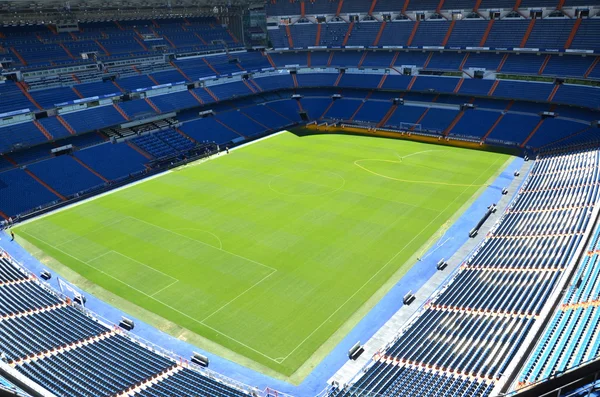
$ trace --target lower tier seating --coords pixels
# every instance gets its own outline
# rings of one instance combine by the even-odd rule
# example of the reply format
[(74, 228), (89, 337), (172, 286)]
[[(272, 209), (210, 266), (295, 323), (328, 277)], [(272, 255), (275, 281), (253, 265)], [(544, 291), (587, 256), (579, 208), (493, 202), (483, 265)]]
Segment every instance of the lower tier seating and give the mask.
[(159, 353), (125, 334), (117, 328), (102, 323), (84, 309), (65, 300), (19, 269), (4, 253), (0, 261), (0, 276), (11, 280), (11, 284), (0, 283), (0, 349), (7, 364), (56, 396), (63, 396), (134, 395), (152, 396), (183, 396), (192, 395), (202, 397), (250, 397), (249, 387), (241, 385), (235, 386), (222, 377), (217, 378), (190, 366), (181, 359), (176, 359)]
[(566, 289), (566, 293), (553, 315), (540, 340), (522, 370), (518, 382), (518, 386), (522, 387), (537, 381), (543, 380), (557, 373), (561, 373), (594, 359), (600, 352), (600, 302), (598, 298), (600, 291), (600, 256), (598, 252), (599, 245), (600, 227), (596, 226), (584, 254), (580, 259), (571, 282)]
[[(590, 221), (588, 212), (599, 196), (600, 151), (593, 149), (580, 152), (542, 155), (535, 163), (522, 189), (500, 221), (471, 257), (467, 259), (447, 283), (434, 293), (418, 314), (373, 360), (349, 387), (329, 390), (329, 396), (401, 395), (406, 396), (439, 395), (489, 396), (495, 384), (503, 374), (530, 330), (539, 318), (542, 308), (575, 251), (564, 248), (578, 244)], [(590, 342), (591, 335), (599, 335), (594, 322), (600, 317), (595, 308), (574, 305), (562, 307), (547, 330), (546, 336), (530, 359), (528, 369), (521, 377), (521, 382), (533, 382), (596, 352), (600, 343)], [(596, 269), (584, 266), (582, 272), (592, 277)], [(562, 231), (555, 230), (560, 219), (567, 223)], [(587, 283), (587, 277), (580, 276), (585, 289), (597, 282)], [(571, 300), (577, 291), (573, 287), (564, 299)], [(565, 213), (582, 207), (586, 210)], [(516, 249), (515, 243), (523, 248)]]

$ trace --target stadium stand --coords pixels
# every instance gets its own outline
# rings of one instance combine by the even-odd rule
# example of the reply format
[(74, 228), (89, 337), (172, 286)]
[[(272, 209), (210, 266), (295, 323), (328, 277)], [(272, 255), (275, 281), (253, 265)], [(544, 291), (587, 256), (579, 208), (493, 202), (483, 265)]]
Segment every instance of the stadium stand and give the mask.
[(597, 306), (598, 282), (597, 273), (599, 268), (597, 251), (599, 230), (597, 227), (594, 232), (586, 253), (580, 260), (572, 282), (569, 286), (566, 294), (525, 366), (519, 379), (520, 386), (535, 382), (592, 360), (598, 354), (599, 344), (597, 335), (598, 325), (600, 319)]
[(195, 146), (191, 140), (187, 139), (173, 130), (165, 130), (152, 134), (143, 136), (138, 138), (134, 138), (133, 141), (137, 146), (147, 153), (156, 158), (160, 158), (188, 150)]
[(28, 169), (40, 179), (46, 183), (52, 181), (53, 190), (55, 190), (63, 196), (69, 196), (96, 186), (103, 184), (103, 180), (91, 172), (80, 164), (71, 156), (58, 156), (42, 162), (29, 165)]
[(109, 180), (117, 180), (124, 177), (141, 172), (145, 169), (144, 164), (148, 161), (146, 158), (127, 145), (102, 144), (91, 147), (85, 150), (81, 150), (75, 153), (75, 157), (82, 161), (87, 165)]
[[(589, 1), (485, 0), (474, 3), (462, 0), (392, 1), (330, 0), (294, 1), (274, 0), (266, 3), (268, 41), (273, 49), (251, 49), (213, 17), (80, 22), (76, 31), (58, 33), (44, 25), (0, 26), (0, 57), (11, 57), (0, 84), (0, 215), (4, 217), (30, 214), (161, 171), (160, 159), (187, 161), (189, 151), (208, 143), (234, 145), (305, 122), (341, 122), (495, 146), (538, 155), (532, 170), (509, 209), (479, 247), (386, 347), (378, 352), (348, 386), (329, 388), (329, 396), (418, 395), (491, 395), (527, 337), (541, 324), (542, 309), (578, 259), (565, 293), (518, 375), (517, 387), (527, 386), (593, 360), (600, 351), (598, 296), (598, 225), (581, 258), (576, 253), (593, 221), (589, 215), (598, 200), (599, 162), (597, 127), (592, 123), (600, 119), (599, 17), (575, 14), (577, 6), (596, 6)], [(255, 396), (251, 388), (181, 362), (116, 329), (41, 284), (4, 255), (0, 259), (0, 348), (13, 368), (56, 395)], [(160, 125), (149, 132), (122, 126), (130, 121)], [(62, 145), (73, 145), (68, 154), (57, 156), (50, 151)], [(539, 18), (531, 19), (530, 7), (547, 7)], [(505, 10), (491, 20), (487, 9)], [(173, 123), (162, 124), (166, 113), (173, 116)], [(451, 10), (467, 11), (455, 20)], [(392, 98), (403, 98), (404, 105), (392, 104)], [(552, 117), (539, 116), (543, 111), (556, 112)]]
[[(2, 281), (2, 300), (0, 304), (0, 312), (4, 317), (0, 329), (0, 347), (6, 355), (6, 359), (13, 368), (35, 381), (56, 395), (91, 396), (101, 393), (111, 395), (123, 392), (127, 393), (141, 384), (146, 384), (144, 395), (168, 395), (174, 393), (229, 396), (248, 396), (248, 391), (233, 386), (233, 381), (228, 385), (216, 377), (166, 355), (132, 338), (116, 328), (102, 322), (84, 309), (38, 283), (33, 276), (25, 272), (4, 254), (0, 259), (0, 277)], [(63, 370), (67, 366), (78, 371), (69, 375)], [(28, 327), (32, 332), (24, 334), (18, 330)], [(153, 381), (160, 374), (160, 381)]]
[[(437, 291), (410, 324), (401, 330), (396, 339), (379, 352), (365, 370), (349, 388), (331, 391), (330, 396), (358, 396), (376, 394), (422, 395), (444, 391), (449, 395), (471, 395), (488, 396), (534, 323), (554, 287), (572, 259), (590, 220), (586, 213), (598, 198), (598, 176), (596, 171), (599, 163), (598, 150), (588, 150), (583, 152), (544, 156), (536, 162), (527, 181), (495, 230), (488, 236), (474, 255), (466, 260), (450, 281)], [(567, 222), (557, 230), (555, 220), (563, 218), (566, 210), (570, 215)], [(558, 205), (566, 198), (573, 207)], [(579, 196), (575, 192), (583, 189), (587, 194)], [(547, 200), (549, 191), (556, 192)]]

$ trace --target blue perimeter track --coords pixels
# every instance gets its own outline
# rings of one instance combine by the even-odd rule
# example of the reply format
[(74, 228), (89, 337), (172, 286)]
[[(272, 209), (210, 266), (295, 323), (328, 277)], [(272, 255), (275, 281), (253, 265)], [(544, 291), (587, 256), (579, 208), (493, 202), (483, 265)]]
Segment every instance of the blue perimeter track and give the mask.
[[(450, 258), (469, 239), (468, 233), (485, 212), (490, 204), (497, 203), (502, 196), (502, 189), (510, 185), (514, 178), (513, 172), (522, 168), (524, 159), (516, 157), (453, 224), (445, 233), (454, 237), (445, 240), (443, 235), (429, 250), (376, 305), (315, 368), (298, 386), (268, 376), (203, 350), (199, 347), (182, 341), (155, 328), (136, 318), (132, 317), (71, 284), (74, 289), (87, 297), (86, 307), (104, 319), (117, 325), (123, 316), (131, 318), (135, 321), (135, 328), (131, 333), (184, 358), (189, 358), (193, 351), (206, 355), (210, 358), (210, 369), (223, 375), (261, 390), (269, 388), (299, 397), (313, 397), (320, 393), (327, 385), (327, 381), (346, 363), (348, 350), (358, 341), (367, 341), (400, 309), (404, 295), (410, 291), (418, 291), (437, 271), (436, 265), (440, 258)], [(36, 274), (47, 268), (21, 246), (11, 241), (6, 231), (0, 235), (0, 246), (22, 265)], [(56, 290), (60, 290), (56, 275), (48, 283)], [(522, 175), (521, 185), (528, 175)], [(511, 195), (516, 195), (518, 189)]]

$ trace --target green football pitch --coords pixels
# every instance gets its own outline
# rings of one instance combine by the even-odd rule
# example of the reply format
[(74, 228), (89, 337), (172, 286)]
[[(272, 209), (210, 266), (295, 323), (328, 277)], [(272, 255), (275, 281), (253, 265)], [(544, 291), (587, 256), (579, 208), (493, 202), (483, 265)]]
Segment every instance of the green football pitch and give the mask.
[(403, 274), (435, 239), (440, 237), (460, 210), (501, 171), (509, 159), (507, 155), (398, 140), (348, 135), (310, 135), (302, 137), (286, 132), (210, 160), (190, 165), (21, 225), (16, 232), (22, 243), (60, 275), (126, 312), (205, 349), (266, 373), (298, 383)]

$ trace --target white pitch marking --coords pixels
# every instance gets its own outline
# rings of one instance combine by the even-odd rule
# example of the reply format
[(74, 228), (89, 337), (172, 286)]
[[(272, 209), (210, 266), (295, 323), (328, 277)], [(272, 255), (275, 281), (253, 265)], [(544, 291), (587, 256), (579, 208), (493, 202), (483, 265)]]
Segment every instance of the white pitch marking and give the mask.
[(221, 240), (217, 235), (213, 233), (202, 229), (192, 228), (176, 228), (178, 229), (173, 229), (173, 231), (180, 230), (191, 230), (198, 231), (209, 234), (216, 238), (218, 240), (220, 247), (219, 245), (218, 249), (222, 250), (223, 246), (223, 244)]
[(431, 252), (426, 253), (425, 255), (421, 257), (421, 259), (425, 259), (430, 256), (436, 251), (448, 242), (448, 241), (453, 240), (453, 237), (449, 237), (442, 241), (437, 244), (436, 245)]
[(175, 284), (179, 282), (178, 278), (177, 280), (176, 278), (175, 281), (162, 288), (158, 291), (152, 294), (151, 296), (153, 297), (159, 293), (165, 290)]
[(204, 242), (184, 235), (173, 231), (174, 230), (167, 229), (163, 227), (149, 222), (132, 216), (127, 216), (127, 217), (138, 221), (146, 224), (174, 234), (181, 237), (191, 240), (212, 248), (218, 250), (222, 251), (231, 255), (245, 260), (266, 268), (276, 271), (277, 269), (268, 266), (261, 263), (245, 257), (231, 252), (224, 249), (213, 246)]
[(125, 285), (135, 291), (140, 293), (170, 309), (199, 324), (208, 328), (250, 350), (274, 362), (279, 363), (277, 360), (259, 351), (220, 331), (219, 331), (212, 327), (205, 324), (185, 313), (154, 297), (140, 290), (117, 278), (111, 275), (72, 255), (24, 231), (20, 232), (34, 238), (72, 258), (83, 264), (88, 266), (109, 277)]
[(397, 157), (401, 160), (403, 160), (410, 157), (425, 153), (432, 152), (445, 152), (448, 150), (437, 150), (433, 149), (435, 150), (429, 150), (421, 151), (409, 154), (405, 156), (399, 156), (398, 153), (396, 153)]
[[(92, 262), (114, 251), (110, 250), (112, 251), (106, 251), (103, 253), (87, 261), (88, 262)], [(57, 247), (61, 246), (59, 245), (61, 244), (54, 246), (54, 248), (58, 249)]]
[(163, 275), (175, 280), (179, 281), (179, 280), (169, 275), (146, 264), (128, 256), (117, 251), (112, 250), (111, 252), (113, 252), (126, 258), (137, 263)]
[(461, 194), (457, 195), (455, 199), (442, 211), (426, 226), (417, 234), (399, 251), (359, 288), (326, 319), (317, 327), (303, 340), (288, 354), (280, 364), (288, 358), (302, 345), (324, 325), (352, 299), (384, 269), (394, 260), (419, 236), (441, 215), (460, 197), (486, 172), (494, 165), (498, 162), (498, 158), (476, 178), (470, 185), (465, 188)]
[(202, 320), (200, 321), (203, 323), (208, 319), (219, 312), (230, 304), (232, 303), (260, 284), (265, 280), (278, 271), (276, 270), (275, 270), (270, 273), (238, 295), (212, 313), (207, 316)]
[(56, 247), (62, 246), (77, 240), (83, 238), (88, 235), (104, 229), (109, 227), (122, 221), (125, 218), (121, 218), (117, 220), (108, 224), (92, 230), (84, 234), (74, 238), (61, 243), (56, 245)]

